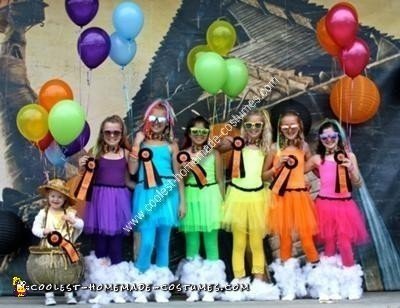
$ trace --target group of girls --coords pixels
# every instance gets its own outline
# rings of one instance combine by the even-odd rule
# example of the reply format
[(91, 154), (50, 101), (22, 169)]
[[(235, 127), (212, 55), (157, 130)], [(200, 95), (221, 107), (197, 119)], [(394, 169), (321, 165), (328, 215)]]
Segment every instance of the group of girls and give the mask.
[[(187, 292), (187, 301), (211, 301), (215, 299), (242, 300), (292, 299), (309, 294), (322, 300), (346, 298), (355, 299), (361, 296), (362, 270), (354, 262), (352, 245), (364, 242), (368, 238), (361, 213), (351, 197), (351, 187), (362, 185), (355, 155), (345, 148), (345, 137), (339, 124), (333, 120), (326, 121), (320, 126), (317, 153), (313, 156), (304, 138), (302, 121), (295, 112), (288, 112), (280, 116), (276, 143), (272, 143), (272, 129), (268, 113), (260, 110), (250, 111), (242, 120), (240, 137), (226, 138), (212, 150), (209, 146), (210, 128), (209, 122), (201, 116), (191, 119), (186, 127), (184, 143), (180, 150), (173, 134), (175, 115), (170, 103), (165, 100), (157, 99), (145, 111), (143, 126), (135, 136), (132, 148), (128, 146), (126, 129), (121, 119), (115, 115), (103, 121), (97, 143), (90, 153), (78, 161), (83, 173), (91, 157), (95, 158), (96, 165), (90, 199), (86, 206), (84, 232), (93, 235), (95, 248), (93, 253), (86, 258), (85, 283), (120, 283), (128, 281), (150, 285), (169, 284), (177, 280), (184, 284), (226, 284), (225, 265), (219, 258), (218, 229), (225, 229), (233, 234), (232, 264), (234, 276), (231, 285), (250, 284), (250, 291), (221, 293), (213, 289), (200, 291), (193, 289)], [(111, 300), (118, 303), (127, 299), (145, 303), (152, 297), (158, 302), (168, 302), (171, 293), (164, 289), (146, 289), (133, 292), (81, 292), (80, 297), (93, 303), (99, 303)], [(185, 235), (186, 259), (180, 263), (174, 276), (168, 267), (171, 229), (177, 226)], [(280, 256), (271, 266), (276, 284), (269, 283), (263, 240), (267, 234), (277, 235), (280, 243)], [(133, 266), (122, 260), (122, 240), (128, 226), (134, 229), (137, 255)], [(309, 191), (305, 173), (313, 170), (320, 178), (320, 192), (314, 204)], [(301, 269), (299, 260), (292, 258), (293, 237), (299, 237), (308, 264)], [(232, 161), (225, 178), (221, 152), (232, 151)], [(254, 278), (246, 277), (245, 258), (247, 246), (251, 252), (251, 272)], [(314, 242), (315, 237), (324, 245), (324, 253), (320, 257)], [(205, 248), (204, 260), (199, 255), (201, 237)], [(136, 180), (133, 184), (130, 176), (136, 174)], [(151, 263), (155, 251), (155, 264)], [(133, 197), (128, 188), (133, 188)], [(341, 256), (336, 256), (337, 248)]]

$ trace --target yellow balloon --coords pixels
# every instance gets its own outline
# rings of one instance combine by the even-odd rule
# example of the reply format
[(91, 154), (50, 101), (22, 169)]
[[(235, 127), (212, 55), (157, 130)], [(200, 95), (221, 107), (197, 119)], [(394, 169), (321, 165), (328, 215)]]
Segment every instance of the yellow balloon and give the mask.
[(45, 137), (48, 131), (48, 114), (47, 110), (40, 105), (36, 104), (28, 104), (20, 109), (17, 115), (17, 126), (21, 134), (28, 140), (36, 142), (40, 140)]
[(188, 68), (192, 75), (194, 73), (194, 69), (195, 63), (198, 57), (201, 53), (211, 51), (209, 47), (206, 45), (197, 45), (190, 50), (187, 56), (187, 64)]
[(207, 39), (207, 43), (211, 50), (223, 56), (226, 56), (234, 46), (237, 37), (235, 29), (229, 22), (222, 20), (217, 20), (212, 23), (209, 27), (206, 35)]

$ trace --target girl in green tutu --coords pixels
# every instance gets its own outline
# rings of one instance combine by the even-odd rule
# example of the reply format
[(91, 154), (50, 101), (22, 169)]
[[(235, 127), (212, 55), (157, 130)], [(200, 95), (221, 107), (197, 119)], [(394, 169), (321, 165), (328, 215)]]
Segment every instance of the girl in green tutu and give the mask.
[[(208, 121), (200, 115), (190, 120), (186, 128), (183, 150), (178, 153), (177, 159), (181, 166), (180, 175), (184, 176), (185, 185), (186, 215), (181, 221), (179, 229), (185, 233), (186, 245), (186, 260), (181, 263), (178, 272), (181, 282), (185, 284), (221, 284), (225, 282), (225, 264), (219, 259), (218, 244), (218, 233), (221, 218), (220, 213), (223, 200), (223, 171), (222, 160), (218, 151), (212, 149), (208, 144), (210, 130)], [(201, 296), (203, 301), (213, 301), (217, 293), (212, 290), (201, 292), (189, 291), (187, 301), (198, 301)], [(206, 257), (203, 261), (199, 256), (200, 241), (203, 237)]]

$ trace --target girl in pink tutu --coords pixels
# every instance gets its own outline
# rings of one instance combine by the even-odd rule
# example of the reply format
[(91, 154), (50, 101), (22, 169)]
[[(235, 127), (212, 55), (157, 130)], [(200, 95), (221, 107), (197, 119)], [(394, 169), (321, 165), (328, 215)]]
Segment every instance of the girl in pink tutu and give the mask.
[(351, 196), (352, 188), (361, 186), (362, 182), (357, 162), (356, 156), (352, 152), (346, 151), (344, 144), (345, 140), (345, 136), (339, 123), (334, 120), (326, 120), (321, 125), (319, 129), (319, 139), (316, 153), (307, 163), (306, 170), (316, 170), (320, 178), (320, 191), (315, 201), (319, 230), (318, 239), (324, 244), (324, 256), (331, 257), (335, 255), (337, 250), (339, 251), (344, 271), (340, 276), (344, 279), (348, 273), (347, 286), (342, 287), (342, 297), (347, 297), (351, 299), (355, 299), (360, 297), (362, 293), (361, 284), (362, 282), (361, 277), (362, 273), (360, 267), (355, 265), (352, 246), (364, 243), (368, 240), (368, 236), (363, 216), (358, 207)]

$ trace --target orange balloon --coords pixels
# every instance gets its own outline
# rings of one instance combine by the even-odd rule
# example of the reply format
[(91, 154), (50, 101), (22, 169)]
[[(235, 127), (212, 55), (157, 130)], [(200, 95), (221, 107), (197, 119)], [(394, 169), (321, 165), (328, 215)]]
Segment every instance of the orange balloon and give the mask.
[(71, 89), (69, 85), (65, 82), (61, 80), (57, 79), (53, 79), (46, 82), (41, 88), (39, 94), (39, 104), (43, 106), (49, 112), (53, 106), (60, 101), (66, 99), (73, 100), (73, 94)]
[[(215, 136), (220, 136), (221, 138), (225, 136), (229, 136), (233, 137), (240, 136), (240, 129), (233, 127), (233, 129), (226, 135), (224, 135), (221, 131), (226, 125), (228, 123), (218, 123), (210, 126), (210, 139), (211, 139)], [(231, 151), (229, 151), (222, 154), (223, 163), (224, 165), (224, 169), (228, 169), (231, 158)], [(224, 130), (224, 134), (228, 131)]]
[(317, 24), (316, 33), (317, 39), (322, 48), (328, 53), (333, 56), (337, 56), (339, 53), (341, 49), (341, 47), (336, 44), (331, 37), (327, 31), (325, 22), (326, 16), (324, 16), (319, 20)]
[(346, 76), (340, 79), (333, 87), (330, 96), (330, 105), (334, 114), (340, 119), (347, 123), (354, 124), (362, 123), (369, 120), (377, 113), (380, 103), (380, 94), (378, 89), (374, 82), (366, 77), (361, 75), (360, 75), (353, 79)]

